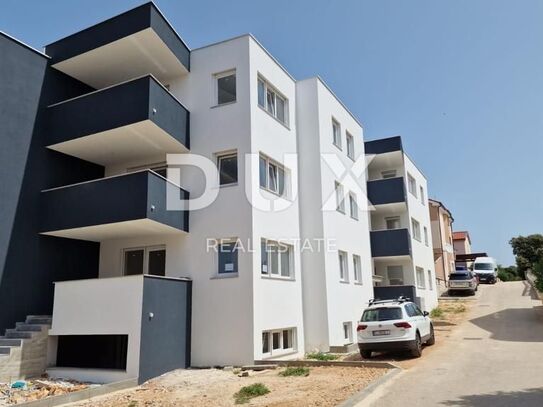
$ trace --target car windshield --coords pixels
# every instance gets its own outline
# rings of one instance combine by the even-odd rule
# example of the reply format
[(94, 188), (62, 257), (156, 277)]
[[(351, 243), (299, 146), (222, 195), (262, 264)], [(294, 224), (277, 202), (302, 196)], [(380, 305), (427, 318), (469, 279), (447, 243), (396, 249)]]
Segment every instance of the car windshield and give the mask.
[(494, 269), (493, 264), (489, 263), (475, 263), (474, 265), (474, 269), (477, 270), (492, 270)]
[(470, 274), (468, 273), (451, 273), (449, 277), (450, 280), (469, 280), (472, 278)]
[(383, 321), (401, 319), (402, 317), (402, 312), (401, 308), (397, 307), (384, 307), (378, 308), (368, 309), (364, 311), (361, 321), (366, 322)]

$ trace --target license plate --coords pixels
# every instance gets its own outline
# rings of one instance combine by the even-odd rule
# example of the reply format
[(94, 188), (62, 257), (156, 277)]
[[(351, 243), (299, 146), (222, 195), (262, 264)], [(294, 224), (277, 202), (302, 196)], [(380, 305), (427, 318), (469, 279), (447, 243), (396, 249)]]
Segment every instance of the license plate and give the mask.
[(373, 331), (373, 336), (383, 336), (390, 335), (390, 330), (377, 330)]

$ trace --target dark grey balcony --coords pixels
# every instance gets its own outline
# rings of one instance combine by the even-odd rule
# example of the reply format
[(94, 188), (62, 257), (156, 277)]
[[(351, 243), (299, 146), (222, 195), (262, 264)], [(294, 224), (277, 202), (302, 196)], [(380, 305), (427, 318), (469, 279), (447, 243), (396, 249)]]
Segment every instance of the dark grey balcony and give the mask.
[(149, 73), (155, 75), (161, 82), (166, 83), (173, 78), (186, 74), (190, 69), (190, 50), (169, 24), (154, 4), (150, 2), (140, 6), (50, 44), (45, 47), (45, 53), (51, 57), (51, 63), (53, 67), (95, 88), (101, 88)]
[(370, 141), (365, 141), (365, 154), (381, 154), (398, 151), (402, 151), (402, 142), (400, 136), (393, 137), (381, 139)]
[(151, 76), (145, 76), (140, 78), (115, 86), (52, 105), (47, 109), (48, 131), (47, 145), (51, 149), (102, 165), (109, 165), (121, 162), (137, 161), (170, 153), (182, 153), (187, 151), (190, 145), (189, 124), (189, 111)]
[(40, 230), (42, 234), (85, 240), (98, 241), (113, 238), (169, 234), (183, 234), (188, 232), (188, 211), (174, 210), (167, 210), (168, 196), (181, 199), (188, 199), (189, 193), (152, 171), (146, 170), (138, 172), (91, 181), (43, 191), (41, 198), (42, 213)]
[(411, 250), (410, 237), (408, 229), (395, 229), (391, 230), (370, 231), (370, 235), (372, 257), (384, 257), (407, 256), (411, 255)]
[(404, 182), (403, 177), (396, 177), (398, 178), (393, 178), (370, 181), (367, 184), (368, 199), (373, 206), (397, 203), (401, 203), (406, 201)]

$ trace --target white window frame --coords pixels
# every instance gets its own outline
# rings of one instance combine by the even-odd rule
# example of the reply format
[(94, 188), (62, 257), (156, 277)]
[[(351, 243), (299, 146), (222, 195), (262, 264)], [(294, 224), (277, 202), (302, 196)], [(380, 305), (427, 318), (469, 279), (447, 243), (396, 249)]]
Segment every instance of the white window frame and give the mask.
[(392, 170), (387, 170), (381, 171), (381, 175), (382, 179), (386, 179), (395, 178), (397, 177), (397, 170), (395, 169), (390, 169)]
[(424, 237), (424, 241), (426, 246), (429, 246), (429, 240), (428, 229), (425, 225), (423, 228)]
[[(219, 187), (223, 187), (237, 185), (239, 180), (239, 174), (238, 157), (237, 150), (232, 150), (234, 151), (227, 151), (215, 154), (216, 158), (217, 168), (219, 178), (218, 181)], [(236, 181), (231, 183), (223, 184), (220, 183), (220, 181), (221, 161), (226, 158), (230, 158), (232, 157), (236, 157), (236, 165), (237, 169), (236, 174)]]
[(421, 242), (422, 236), (421, 238), (421, 233), (420, 222), (413, 218), (411, 218), (412, 230), (412, 238), (420, 242)]
[[(237, 102), (237, 79), (236, 68), (213, 74), (214, 88), (214, 95), (213, 106), (217, 107), (232, 104)], [(236, 91), (235, 100), (227, 102), (219, 103), (219, 93), (218, 80), (225, 77), (231, 76), (233, 74), (236, 79)]]
[(354, 280), (356, 284), (363, 284), (362, 271), (361, 256), (356, 254), (353, 254), (353, 264), (354, 276)]
[(419, 185), (420, 199), (421, 204), (425, 206), (425, 197), (424, 188), (422, 185), (420, 187)]
[(336, 199), (336, 211), (341, 212), (339, 213), (345, 214), (345, 195), (343, 185), (337, 181), (335, 181), (335, 190), (334, 188)]
[[(262, 278), (270, 278), (288, 280), (294, 280), (294, 246), (289, 244), (268, 239), (263, 238), (261, 241), (261, 274)], [(284, 255), (288, 256), (288, 275), (283, 275), (283, 271), (282, 269), (283, 263), (282, 259)], [(273, 273), (272, 265), (272, 257), (275, 252), (277, 255), (277, 273)], [(266, 255), (266, 264), (264, 265), (262, 259), (262, 255)], [(265, 253), (263, 253), (264, 245), (265, 247)], [(277, 250), (276, 253), (273, 249)]]
[(426, 278), (424, 270), (424, 268), (416, 266), (415, 271), (416, 269), (416, 278), (417, 288), (422, 289), (426, 289), (426, 283), (425, 285)]
[[(385, 217), (385, 229), (388, 230), (394, 230), (401, 229), (401, 217), (399, 216), (394, 216), (390, 217)], [(390, 229), (388, 227), (388, 223), (389, 221), (393, 222), (397, 221), (399, 227)]]
[(121, 249), (121, 275), (126, 277), (125, 264), (125, 258), (126, 252), (144, 250), (143, 265), (143, 275), (148, 274), (149, 268), (149, 252), (153, 251), (157, 251), (164, 250), (167, 254), (166, 245), (152, 245), (150, 246), (142, 246), (126, 248)]
[(332, 137), (333, 145), (337, 147), (338, 149), (342, 150), (342, 136), (341, 127), (340, 123), (336, 119), (332, 117)]
[(417, 184), (416, 180), (412, 175), (408, 173), (407, 175), (408, 179), (408, 189), (411, 194), (416, 198), (417, 198)]
[(351, 321), (347, 321), (342, 323), (343, 334), (344, 344), (352, 344), (353, 342), (353, 325)]
[(340, 250), (338, 250), (338, 255), (339, 273), (339, 277), (341, 282), (349, 282), (349, 276), (348, 257), (348, 253), (344, 251)]
[(429, 290), (433, 290), (433, 281), (431, 269), (427, 271), (428, 275), (428, 286)]
[[(290, 170), (283, 165), (263, 154), (259, 154), (259, 184), (260, 188), (269, 192), (275, 195), (288, 199), (290, 195)], [(266, 176), (265, 186), (261, 185), (260, 174), (260, 160), (265, 160), (265, 178)], [(274, 167), (276, 168), (276, 190), (270, 186), (270, 168)], [(283, 172), (284, 182), (284, 187), (283, 194), (279, 194), (279, 174), (281, 170)]]
[(352, 134), (347, 131), (346, 132), (346, 141), (347, 155), (350, 159), (355, 160), (355, 153), (354, 138)]
[(351, 192), (349, 192), (349, 200), (350, 212), (350, 216), (352, 219), (359, 220), (359, 212), (358, 208), (357, 197), (355, 193)]
[[(289, 124), (289, 100), (279, 91), (265, 79), (260, 75), (258, 75), (257, 84), (257, 105), (261, 108), (268, 114), (280, 123), (288, 128)], [(277, 107), (277, 98), (279, 98), (283, 101), (284, 107), (284, 122), (279, 117)], [(260, 84), (264, 85), (263, 86), (264, 96), (264, 105), (261, 104), (259, 98), (258, 100), (258, 95)], [(268, 92), (274, 95), (273, 102), (273, 106), (270, 112), (270, 108), (268, 98)]]
[[(268, 330), (262, 331), (261, 340), (261, 349), (262, 353), (265, 358), (297, 352), (297, 328), (291, 327), (278, 329)], [(288, 335), (290, 335), (290, 347), (284, 349), (284, 331), (288, 331)], [(273, 334), (279, 334), (279, 348), (273, 350)], [(265, 352), (264, 345), (264, 336), (266, 333), (268, 336), (268, 348)]]
[[(387, 274), (387, 279), (390, 285), (404, 285), (405, 279), (404, 273), (402, 265), (389, 265), (386, 270)], [(401, 278), (396, 278), (398, 277), (391, 278), (391, 271), (398, 272), (401, 274)], [(400, 280), (400, 284), (391, 284), (391, 280)]]

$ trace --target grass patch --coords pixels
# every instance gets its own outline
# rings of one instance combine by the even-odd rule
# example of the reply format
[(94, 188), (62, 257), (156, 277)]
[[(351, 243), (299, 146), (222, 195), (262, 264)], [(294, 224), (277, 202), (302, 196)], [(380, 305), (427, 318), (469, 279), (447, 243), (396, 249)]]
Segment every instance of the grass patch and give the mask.
[(306, 356), (307, 359), (313, 359), (321, 361), (329, 361), (338, 359), (338, 356), (321, 352), (315, 352), (311, 353), (308, 353)]
[(254, 384), (242, 387), (238, 392), (234, 394), (235, 404), (242, 404), (246, 403), (253, 398), (261, 396), (266, 394), (270, 392), (270, 391), (264, 384), (260, 383), (256, 383)]
[(280, 372), (279, 375), (284, 377), (293, 376), (304, 376), (304, 377), (308, 376), (310, 371), (309, 368), (303, 367), (287, 367), (284, 371)]
[(435, 308), (430, 312), (431, 319), (432, 318), (439, 318), (443, 317), (444, 313), (443, 309), (439, 307)]
[(453, 310), (450, 310), (454, 313), (461, 313), (466, 311), (466, 307), (465, 306), (461, 304), (451, 309)]

